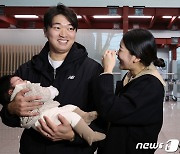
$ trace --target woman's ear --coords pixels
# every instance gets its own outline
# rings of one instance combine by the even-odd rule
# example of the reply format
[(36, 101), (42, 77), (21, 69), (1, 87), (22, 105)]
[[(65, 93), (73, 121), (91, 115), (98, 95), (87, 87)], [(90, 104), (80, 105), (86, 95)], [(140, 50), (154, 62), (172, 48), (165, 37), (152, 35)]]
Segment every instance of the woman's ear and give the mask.
[(141, 59), (136, 57), (135, 55), (134, 58), (133, 63), (141, 62), (140, 61)]
[(11, 90), (8, 90), (8, 94), (11, 95), (12, 95), (13, 91), (13, 89), (9, 89)]

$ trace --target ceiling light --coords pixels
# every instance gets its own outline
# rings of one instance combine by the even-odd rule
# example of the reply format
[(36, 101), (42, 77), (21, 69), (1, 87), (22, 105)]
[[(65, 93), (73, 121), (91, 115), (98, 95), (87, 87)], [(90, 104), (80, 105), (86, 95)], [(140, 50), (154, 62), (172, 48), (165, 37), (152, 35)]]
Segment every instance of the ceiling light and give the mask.
[(14, 15), (15, 18), (40, 18), (36, 15)]
[(109, 15), (117, 15), (119, 13), (117, 13), (119, 6), (107, 6), (109, 11)]
[(128, 16), (128, 18), (152, 18), (152, 16)]
[(112, 16), (114, 15), (94, 15), (93, 18), (121, 18), (121, 16), (117, 15)]
[(162, 18), (167, 19), (169, 19), (173, 17), (171, 16), (162, 16)]
[(135, 14), (133, 15), (138, 16), (143, 16), (144, 15), (143, 10), (144, 12), (143, 8), (144, 10), (145, 6), (133, 6), (133, 7), (135, 10)]
[(180, 16), (177, 17), (180, 19)]
[(178, 44), (179, 40), (179, 37), (171, 37), (171, 44), (176, 44), (174, 45)]
[(77, 18), (80, 19), (83, 17), (79, 15), (78, 16), (77, 14)]

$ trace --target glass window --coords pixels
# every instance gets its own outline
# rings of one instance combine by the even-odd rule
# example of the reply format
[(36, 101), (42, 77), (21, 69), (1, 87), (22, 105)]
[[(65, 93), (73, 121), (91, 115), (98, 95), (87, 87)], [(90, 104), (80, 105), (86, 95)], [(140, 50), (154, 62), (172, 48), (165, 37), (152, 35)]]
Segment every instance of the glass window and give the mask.
[(177, 83), (177, 91), (180, 95), (180, 47), (178, 48), (177, 49), (177, 80), (178, 78)]

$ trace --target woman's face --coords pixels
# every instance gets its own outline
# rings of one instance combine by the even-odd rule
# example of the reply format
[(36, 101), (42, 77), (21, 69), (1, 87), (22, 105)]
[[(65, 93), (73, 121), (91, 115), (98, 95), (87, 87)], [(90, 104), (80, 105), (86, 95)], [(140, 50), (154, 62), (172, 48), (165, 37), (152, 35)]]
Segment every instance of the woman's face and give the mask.
[(26, 81), (21, 79), (20, 77), (15, 76), (11, 78), (10, 82), (12, 87), (14, 88), (16, 85), (26, 83)]
[(61, 15), (57, 15), (53, 17), (52, 22), (52, 27), (48, 27), (48, 29), (44, 31), (45, 35), (47, 38), (49, 42), (50, 46), (50, 51), (56, 53), (68, 53), (71, 48), (75, 40), (76, 32), (76, 31), (71, 24), (66, 18), (65, 16)]
[(131, 70), (131, 69), (133, 66), (134, 61), (136, 57), (135, 56), (130, 54), (129, 50), (126, 48), (123, 42), (124, 41), (121, 41), (120, 46), (120, 48), (117, 53), (118, 59), (119, 59), (120, 69), (125, 70)]

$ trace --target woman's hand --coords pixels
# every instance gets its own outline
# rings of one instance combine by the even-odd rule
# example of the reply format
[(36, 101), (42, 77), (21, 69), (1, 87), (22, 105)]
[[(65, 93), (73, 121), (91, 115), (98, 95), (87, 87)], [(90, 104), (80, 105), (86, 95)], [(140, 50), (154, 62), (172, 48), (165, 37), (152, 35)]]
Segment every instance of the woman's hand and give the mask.
[(108, 73), (112, 73), (114, 67), (116, 62), (116, 52), (111, 50), (107, 50), (103, 56), (102, 59), (102, 63), (104, 68), (104, 72)]
[(45, 116), (43, 117), (45, 121), (44, 122), (41, 118), (39, 121), (39, 123), (42, 125), (37, 127), (38, 131), (45, 137), (53, 141), (67, 140), (71, 140), (73, 139), (75, 134), (74, 133), (71, 126), (67, 120), (61, 115), (59, 113), (58, 118), (61, 123), (62, 124), (56, 125), (49, 119), (49, 118)]
[(31, 111), (33, 110), (41, 107), (43, 103), (42, 102), (38, 102), (34, 100), (39, 100), (42, 98), (38, 96), (27, 96), (29, 97), (24, 96), (27, 91), (28, 93), (29, 89), (24, 89), (22, 90), (16, 94), (15, 99), (14, 97), (13, 101), (8, 104), (8, 110), (10, 114), (14, 114), (20, 116), (35, 116), (39, 114), (36, 112), (32, 113)]

